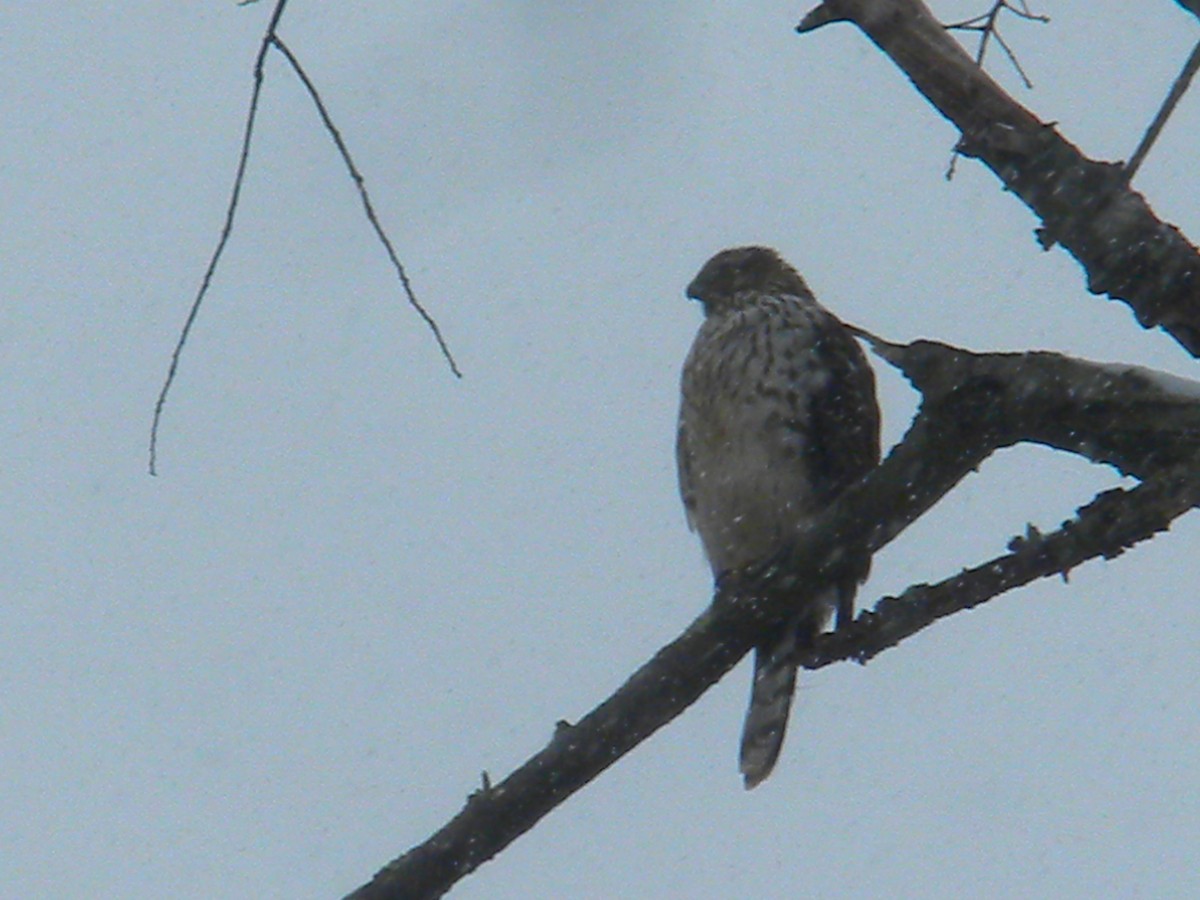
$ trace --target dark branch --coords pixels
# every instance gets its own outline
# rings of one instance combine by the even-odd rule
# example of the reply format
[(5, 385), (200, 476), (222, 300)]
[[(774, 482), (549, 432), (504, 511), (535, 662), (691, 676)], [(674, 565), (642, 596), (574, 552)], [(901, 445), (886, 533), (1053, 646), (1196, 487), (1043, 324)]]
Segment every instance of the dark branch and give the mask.
[(1162, 327), (1193, 355), (1200, 355), (1200, 254), (1175, 227), (1159, 221), (1142, 196), (1129, 188), (1122, 165), (1093, 161), (1005, 93), (944, 30), (921, 0), (827, 0), (807, 15), (797, 29), (804, 33), (835, 21), (852, 21), (904, 71), (919, 91), (961, 131), (960, 153), (980, 160), (1042, 220), (1039, 238), (1045, 248), (1059, 242), (1079, 261), (1087, 274), (1089, 291), (1128, 303), (1142, 327)]
[(1131, 181), (1152, 148), (1162, 130), (1180, 100), (1186, 92), (1200, 64), (1200, 43), (1199, 41), (1190, 54), (1157, 113), (1125, 167), (1125, 176), (1127, 181)]
[(980, 33), (980, 38), (975, 57), (976, 64), (982, 67), (989, 42), (993, 38), (1002, 49), (1027, 89), (1032, 89), (1033, 85), (1014, 53), (1000, 33), (998, 19), (1002, 11), (1007, 11), (1020, 18), (1045, 24), (1050, 21), (1048, 16), (1034, 14), (1023, 1), (1020, 8), (1013, 6), (1006, 0), (994, 0), (991, 9), (987, 12), (962, 21), (948, 24), (943, 26), (948, 30), (974, 31)]
[(1117, 489), (1102, 494), (1059, 530), (1046, 536), (1035, 532), (1013, 540), (1010, 552), (934, 585), (914, 585), (898, 597), (883, 597), (872, 610), (863, 612), (850, 626), (819, 638), (808, 658), (801, 663), (812, 670), (846, 659), (864, 663), (943, 617), (971, 608), (1012, 589), (1053, 574), (1065, 574), (1083, 562), (1098, 556), (1109, 559), (1166, 529), (1175, 518), (1200, 503), (1200, 481), (1189, 468), (1156, 477), (1129, 492)]
[(169, 392), (175, 379), (181, 356), (210, 285), (220, 259), (231, 234), (247, 166), (263, 79), (263, 70), (265, 58), (288, 0), (278, 0), (259, 48), (253, 71), (253, 86), (234, 183), (231, 192), (221, 233), (173, 351), (168, 370), (154, 408), (149, 446), (149, 474), (157, 475), (157, 440), (161, 418)]
[(328, 112), (318, 91), (297, 58), (277, 35), (272, 35), (272, 43), (284, 56), (297, 74), (317, 109), (326, 130), (333, 140), (359, 193), (367, 218), (384, 248), (397, 274), (409, 303), (427, 325), (452, 372), (456, 377), (461, 378), (462, 374), (436, 322), (416, 296), (404, 267), (398, 257), (389, 237), (381, 226), (366, 188), (365, 180), (355, 164), (347, 146)]
[(272, 45), (284, 56), (306, 89), (337, 148), (359, 193), (367, 218), (384, 248), (396, 272), (409, 303), (427, 325), (453, 374), (460, 379), (462, 374), (436, 322), (416, 296), (409, 278), (377, 216), (365, 185), (365, 180), (355, 164), (347, 146), (326, 108), (318, 90), (297, 58), (276, 34), (287, 0), (278, 0), (259, 48), (254, 67), (254, 81), (235, 178), (222, 230), (173, 351), (168, 370), (155, 405), (149, 443), (149, 473), (157, 475), (157, 445), (160, 422), (167, 398), (176, 376), (181, 356), (231, 234), (247, 167), (263, 80), (263, 71), (266, 54)]
[(851, 329), (870, 343), (875, 353), (901, 370), (927, 400), (964, 393), (985, 397), (983, 385), (1005, 386), (991, 398), (1002, 405), (991, 411), (1009, 433), (1019, 435), (1019, 439), (1079, 455), (1092, 461), (1113, 466), (1123, 474), (1143, 479), (1200, 458), (1200, 383), (1127, 364), (1093, 362), (1046, 351), (978, 354), (938, 342), (918, 341), (905, 345), (893, 344), (859, 328)]
[[(532, 827), (553, 808), (690, 705), (739, 661), (763, 634), (786, 620), (798, 596), (821, 590), (831, 576), (823, 567), (847, 540), (862, 541), (875, 551), (890, 541), (996, 449), (1027, 439), (1058, 446), (1138, 472), (1156, 460), (1180, 461), (1170, 476), (1128, 493), (1114, 492), (1100, 497), (1059, 533), (1026, 538), (1012, 553), (932, 587), (920, 586), (861, 615), (848, 630), (820, 639), (804, 663), (813, 668), (844, 658), (866, 660), (959, 607), (965, 608), (1032, 579), (1068, 569), (1091, 557), (1109, 557), (1159, 530), (1200, 498), (1195, 459), (1200, 438), (1200, 404), (1196, 385), (1181, 382), (1179, 391), (1143, 372), (1071, 360), (1052, 354), (975, 354), (927, 341), (903, 346), (871, 338), (878, 352), (902, 370), (924, 394), (921, 410), (905, 438), (878, 468), (831, 505), (796, 545), (776, 558), (723, 579), (711, 606), (678, 638), (661, 650), (606, 701), (573, 726), (562, 722), (548, 745), (505, 780), (471, 796), (462, 811), (430, 839), (397, 859), (350, 896), (356, 900), (437, 897)], [(1136, 434), (1156, 419), (1142, 407), (1169, 412), (1158, 454), (1138, 450), (1121, 423), (1126, 412)], [(1097, 410), (1117, 419), (1100, 422)]]

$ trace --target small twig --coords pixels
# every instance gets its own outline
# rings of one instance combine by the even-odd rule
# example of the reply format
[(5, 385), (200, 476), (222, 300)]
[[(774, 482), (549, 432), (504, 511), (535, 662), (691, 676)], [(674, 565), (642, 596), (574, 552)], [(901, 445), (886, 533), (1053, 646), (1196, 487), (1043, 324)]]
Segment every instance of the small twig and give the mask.
[(1027, 3), (1021, 0), (1019, 8), (1006, 0), (995, 0), (989, 11), (959, 22), (944, 25), (945, 30), (976, 31), (980, 33), (980, 40), (975, 57), (976, 64), (982, 66), (989, 41), (994, 37), (1005, 53), (1027, 89), (1032, 89), (1033, 85), (1011, 49), (1004, 40), (999, 30), (998, 17), (1005, 9), (1019, 18), (1048, 24), (1050, 17), (1033, 13), (1028, 7)]
[(254, 81), (236, 174), (226, 211), (225, 219), (220, 236), (174, 348), (168, 370), (155, 405), (149, 444), (149, 474), (157, 475), (157, 441), (160, 422), (167, 397), (175, 379), (181, 355), (186, 344), (203, 300), (207, 293), (219, 261), (231, 234), (238, 203), (247, 168), (252, 137), (262, 87), (264, 61), (287, 2), (287, 0), (278, 0), (256, 57), (253, 73)]
[(1032, 90), (1034, 86), (1032, 82), (1019, 62), (1015, 54), (998, 30), (992, 32), (992, 34), (996, 42), (1005, 53), (1011, 64), (1021, 79), (1026, 89)]
[(1124, 174), (1127, 182), (1131, 181), (1145, 159), (1176, 106), (1188, 89), (1193, 78), (1200, 66), (1200, 43), (1197, 43), (1186, 61), (1154, 119), (1143, 136), (1137, 148), (1126, 165)]
[(390, 240), (379, 222), (365, 185), (365, 179), (357, 168), (339, 131), (329, 114), (318, 91), (297, 58), (277, 35), (272, 35), (271, 42), (282, 53), (294, 70), (312, 99), (327, 131), (333, 140), (357, 188), (367, 217), (395, 269), (410, 304), (428, 326), (452, 372), (458, 379), (463, 377), (436, 322), (417, 298), (404, 268), (396, 253)]
[[(1015, 53), (1000, 33), (997, 18), (1003, 10), (1007, 10), (1020, 18), (1045, 24), (1050, 21), (1048, 16), (1034, 14), (1028, 7), (1027, 3), (1021, 0), (1019, 8), (1004, 0), (995, 0), (989, 11), (961, 21), (944, 25), (945, 30), (976, 31), (980, 33), (980, 39), (975, 56), (975, 61), (978, 66), (982, 67), (990, 39), (995, 39), (1026, 88), (1031, 91), (1034, 86), (1018, 59)], [(952, 180), (960, 153), (956, 149), (952, 154), (945, 175), (947, 181)]]

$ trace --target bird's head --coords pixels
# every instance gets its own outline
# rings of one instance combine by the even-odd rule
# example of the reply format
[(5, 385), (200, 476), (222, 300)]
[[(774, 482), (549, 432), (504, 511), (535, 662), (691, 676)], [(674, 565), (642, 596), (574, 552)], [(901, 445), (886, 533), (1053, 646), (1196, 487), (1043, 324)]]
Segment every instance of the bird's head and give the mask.
[(805, 296), (811, 293), (799, 273), (780, 257), (774, 249), (758, 246), (749, 246), (723, 250), (708, 260), (686, 289), (687, 297), (701, 302), (707, 315), (728, 312), (738, 308), (740, 300), (755, 294), (787, 294)]

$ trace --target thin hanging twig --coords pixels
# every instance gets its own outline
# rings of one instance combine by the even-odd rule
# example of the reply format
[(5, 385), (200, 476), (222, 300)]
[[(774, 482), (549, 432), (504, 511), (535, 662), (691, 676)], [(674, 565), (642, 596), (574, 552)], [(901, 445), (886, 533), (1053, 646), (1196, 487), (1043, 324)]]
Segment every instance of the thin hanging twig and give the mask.
[(451, 370), (456, 377), (461, 378), (462, 374), (436, 322), (417, 298), (404, 268), (396, 253), (390, 240), (379, 222), (365, 185), (365, 179), (357, 168), (339, 131), (329, 114), (317, 89), (296, 57), (278, 36), (273, 34), (270, 41), (288, 61), (308, 92), (327, 130), (334, 142), (357, 188), (367, 217), (395, 269), (410, 304), (428, 326)]
[[(436, 322), (416, 296), (407, 274), (378, 218), (365, 186), (365, 180), (355, 164), (343, 139), (327, 110), (318, 91), (297, 58), (276, 34), (287, 0), (278, 0), (256, 57), (253, 73), (254, 81), (234, 183), (230, 195), (222, 230), (173, 351), (167, 373), (155, 404), (149, 443), (149, 473), (157, 476), (157, 448), (159, 428), (165, 404), (178, 370), (180, 359), (231, 233), (247, 168), (263, 80), (263, 73), (266, 54), (273, 47), (281, 53), (298, 76), (314, 103), (326, 129), (332, 138), (358, 190), (368, 219), (396, 271), (408, 301), (430, 329), (439, 348), (455, 377), (461, 378), (462, 374)], [(247, 5), (255, 0), (243, 0), (239, 5)]]

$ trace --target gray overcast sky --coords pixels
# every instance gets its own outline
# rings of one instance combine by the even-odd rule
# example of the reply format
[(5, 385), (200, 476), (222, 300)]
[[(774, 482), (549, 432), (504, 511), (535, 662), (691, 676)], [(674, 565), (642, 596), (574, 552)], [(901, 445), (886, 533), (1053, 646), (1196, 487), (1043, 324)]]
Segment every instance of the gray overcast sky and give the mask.
[[(455, 382), (398, 287), (312, 107), (278, 55), (270, 57), (257, 140), (235, 233), (189, 347), (163, 423), (159, 479), (145, 475), (146, 428), (171, 347), (219, 228), (268, 3), (8, 3), (0, 9), (0, 199), (0, 485), (4, 546), (0, 567), (0, 895), (15, 897), (333, 897), (349, 890), (455, 813), (484, 770), (499, 778), (545, 743), (556, 719), (582, 716), (708, 602), (708, 570), (678, 504), (672, 451), (679, 367), (701, 315), (681, 290), (712, 251), (746, 241), (777, 245), (837, 314), (896, 340), (930, 336), (980, 349), (1048, 348), (1195, 375), (1194, 364), (1164, 335), (1140, 332), (1124, 307), (1087, 296), (1079, 268), (1061, 251), (1039, 252), (1031, 215), (970, 160), (943, 180), (954, 133), (853, 28), (793, 35), (804, 4), (291, 3), (281, 31), (325, 92), (420, 294), (440, 322), (467, 377)], [(933, 628), (863, 668), (836, 666), (805, 678), (785, 755), (769, 783), (747, 795), (736, 774), (736, 746), (750, 678), (747, 666), (459, 887), (460, 897), (1194, 896), (1200, 893), (1200, 714), (1194, 706), (1200, 525), (1193, 516), (1137, 552), (1013, 594)], [(1096, 158), (1127, 157), (1200, 31), (1173, 2), (1038, 3), (1054, 23), (1006, 27), (1037, 90), (1025, 93), (999, 55), (990, 66), (1018, 96)], [(1016, 449), (994, 459), (877, 560), (863, 602), (993, 556), (1029, 522), (1050, 529), (1117, 476), (1051, 451)], [(1199, 94), (1188, 97), (1136, 182), (1162, 216), (1200, 236)], [(889, 438), (904, 428), (914, 397), (891, 372), (879, 371)], [(984, 2), (935, 4), (945, 20), (979, 11)]]

